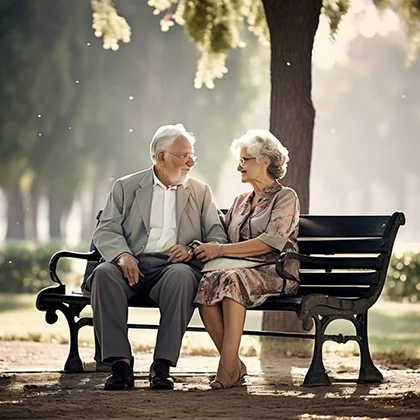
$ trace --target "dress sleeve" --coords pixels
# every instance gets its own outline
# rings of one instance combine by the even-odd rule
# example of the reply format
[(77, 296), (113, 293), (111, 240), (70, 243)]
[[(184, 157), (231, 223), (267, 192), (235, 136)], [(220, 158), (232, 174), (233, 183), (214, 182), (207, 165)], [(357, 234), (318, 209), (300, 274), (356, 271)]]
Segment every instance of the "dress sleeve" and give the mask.
[(271, 210), (270, 219), (265, 232), (259, 235), (257, 238), (266, 244), (280, 251), (283, 250), (289, 238), (295, 230), (299, 222), (300, 207), (298, 198), (295, 192), (291, 189), (287, 189), (287, 191), (284, 195), (284, 190), (280, 191), (281, 196), (277, 195), (275, 198), (276, 201)]

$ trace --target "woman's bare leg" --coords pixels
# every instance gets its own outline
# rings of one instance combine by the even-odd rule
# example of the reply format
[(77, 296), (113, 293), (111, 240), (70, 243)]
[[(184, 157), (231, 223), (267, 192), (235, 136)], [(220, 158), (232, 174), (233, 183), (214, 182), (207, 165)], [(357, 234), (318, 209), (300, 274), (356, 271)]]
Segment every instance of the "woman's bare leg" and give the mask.
[(220, 304), (210, 306), (208, 305), (200, 305), (199, 308), (200, 315), (204, 325), (205, 325), (206, 329), (220, 354), (222, 350), (224, 330), (223, 323), (223, 317), (222, 308)]
[[(221, 354), (223, 345), (224, 326), (223, 325), (223, 313), (221, 304), (211, 306), (205, 305), (200, 305), (199, 308), (200, 315), (204, 325), (205, 325), (206, 329), (220, 354)], [(243, 381), (246, 374), (247, 376), (247, 369), (243, 362), (238, 357), (240, 365), (241, 378)], [(210, 375), (211, 380), (215, 380), (215, 375)]]
[(222, 303), (223, 315), (223, 324), (224, 328), (223, 343), (221, 354), (221, 360), (222, 364), (226, 369), (231, 370), (238, 366), (239, 354), (239, 349), (245, 321), (246, 313), (246, 308), (242, 305), (229, 298), (225, 298)]
[(229, 388), (238, 384), (241, 378), (241, 366), (239, 356), (239, 350), (246, 314), (246, 308), (229, 298), (224, 298), (222, 302), (223, 320), (224, 330), (220, 361), (215, 381), (211, 385), (213, 389)]

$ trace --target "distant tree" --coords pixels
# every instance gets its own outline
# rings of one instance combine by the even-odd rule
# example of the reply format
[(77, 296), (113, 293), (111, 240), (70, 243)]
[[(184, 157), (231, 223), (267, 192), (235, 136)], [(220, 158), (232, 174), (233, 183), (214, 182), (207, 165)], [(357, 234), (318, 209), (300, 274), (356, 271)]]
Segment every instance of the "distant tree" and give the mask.
[[(86, 39), (93, 38), (88, 23), (89, 4), (82, 4), (77, 7), (65, 0), (57, 0), (52, 3), (45, 0), (10, 0), (0, 5), (0, 28), (2, 39), (0, 55), (9, 59), (1, 61), (0, 72), (2, 83), (0, 87), (0, 187), (4, 190), (7, 200), (7, 239), (24, 239), (29, 233), (29, 238), (37, 240), (38, 206), (41, 196), (47, 196), (49, 211), (49, 233), (51, 238), (61, 238), (62, 221), (70, 209), (82, 183), (85, 179), (86, 163), (92, 149), (97, 149), (98, 144), (86, 136), (84, 126), (93, 119), (99, 120), (92, 96), (96, 93), (90, 86), (98, 72), (101, 60), (93, 55), (86, 45)], [(107, 156), (101, 156), (101, 165), (106, 164)], [(47, 15), (42, 7), (43, 3), (49, 6)], [(31, 222), (25, 227), (25, 221)], [(100, 53), (107, 54), (99, 48)]]
[[(2, 62), (1, 73), (2, 86), (0, 92), (1, 102), (0, 131), (2, 139), (0, 165), (4, 176), (0, 185), (6, 194), (8, 210), (7, 215), (8, 227), (6, 237), (24, 239), (25, 235), (25, 218), (31, 221), (31, 239), (37, 239), (37, 227), (38, 205), (41, 194), (48, 196), (51, 237), (61, 237), (61, 215), (70, 209), (75, 191), (83, 175), (77, 166), (85, 156), (80, 151), (80, 142), (69, 128), (84, 99), (74, 91), (76, 68), (81, 65), (72, 56), (80, 41), (80, 31), (73, 33), (75, 23), (85, 16), (86, 10), (70, 7), (66, 0), (58, 0), (50, 4), (49, 11), (55, 19), (46, 19), (44, 12), (40, 11), (40, 1), (8, 0), (0, 10), (0, 25), (2, 32), (1, 55), (9, 59)], [(22, 192), (27, 192), (30, 198), (24, 205)], [(81, 24), (80, 29), (89, 35), (86, 25)], [(72, 159), (73, 152), (79, 159)], [(25, 214), (32, 215), (28, 219)]]
[(113, 53), (104, 50), (94, 37), (89, 26), (90, 4), (63, 0), (10, 0), (0, 4), (0, 55), (9, 59), (1, 61), (0, 111), (0, 186), (7, 198), (7, 238), (37, 238), (38, 205), (41, 198), (47, 197), (50, 238), (60, 238), (67, 215), (75, 202), (85, 191), (83, 226), (84, 239), (88, 240), (95, 222), (94, 217), (103, 204), (103, 195), (115, 178), (151, 165), (148, 149), (151, 136), (159, 124), (181, 121), (198, 136), (197, 151), (202, 156), (196, 169), (203, 172), (214, 185), (218, 180), (218, 171), (214, 171), (214, 160), (222, 158), (219, 147), (242, 130), (241, 114), (251, 98), (255, 98), (257, 88), (248, 84), (249, 76), (244, 55), (239, 52), (232, 56), (230, 65), (239, 76), (223, 80), (222, 89), (213, 92), (195, 89), (190, 82), (195, 70), (187, 71), (184, 63), (194, 61), (197, 56), (194, 46), (186, 42), (181, 27), (168, 34), (161, 33), (146, 13), (152, 11), (146, 3), (130, 0), (124, 2), (125, 12), (134, 25), (143, 29), (133, 35), (130, 46)]

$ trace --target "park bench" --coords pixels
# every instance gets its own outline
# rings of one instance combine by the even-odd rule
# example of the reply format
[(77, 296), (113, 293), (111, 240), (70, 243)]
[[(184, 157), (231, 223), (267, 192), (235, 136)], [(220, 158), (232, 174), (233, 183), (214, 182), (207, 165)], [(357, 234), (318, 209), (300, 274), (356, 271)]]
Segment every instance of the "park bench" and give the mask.
[[(301, 261), (301, 282), (297, 295), (272, 297), (260, 306), (252, 309), (262, 311), (294, 311), (302, 322), (304, 332), (300, 333), (269, 331), (257, 331), (245, 330), (244, 334), (271, 337), (282, 337), (314, 340), (312, 360), (302, 385), (314, 386), (332, 384), (324, 367), (322, 350), (324, 342), (329, 340), (338, 343), (345, 343), (353, 339), (360, 346), (360, 368), (357, 383), (370, 383), (381, 382), (384, 378), (371, 359), (368, 340), (368, 310), (378, 299), (383, 289), (395, 238), (399, 227), (405, 224), (404, 214), (397, 212), (391, 215), (301, 215), (299, 223), (299, 254), (289, 252), (281, 254), (276, 265), (277, 272), (284, 278), (289, 275), (283, 271), (283, 265), (286, 260), (295, 258)], [(57, 311), (61, 311), (67, 319), (70, 331), (70, 345), (68, 357), (64, 367), (64, 372), (82, 372), (83, 367), (78, 348), (78, 331), (86, 325), (93, 326), (93, 319), (88, 316), (80, 317), (81, 311), (90, 304), (90, 298), (79, 293), (69, 292), (56, 273), (58, 261), (62, 258), (76, 258), (86, 260), (89, 271), (101, 258), (97, 250), (86, 253), (59, 251), (52, 256), (49, 266), (50, 278), (59, 285), (45, 288), (39, 292), (36, 303), (38, 310), (47, 312), (45, 316), (47, 323), (53, 324), (58, 320)], [(327, 326), (334, 320), (347, 320), (354, 325), (355, 335), (326, 334)], [(135, 298), (129, 302), (130, 308), (152, 308), (157, 306), (151, 299)], [(139, 324), (129, 324), (129, 328), (156, 329), (157, 325)], [(206, 331), (201, 327), (189, 327), (187, 331)]]

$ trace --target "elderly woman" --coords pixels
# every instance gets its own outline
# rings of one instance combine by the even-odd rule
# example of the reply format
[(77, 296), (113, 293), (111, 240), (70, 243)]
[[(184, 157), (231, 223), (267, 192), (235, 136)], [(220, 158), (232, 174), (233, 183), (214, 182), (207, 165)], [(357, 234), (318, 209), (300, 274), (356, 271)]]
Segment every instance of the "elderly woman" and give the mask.
[(213, 261), (207, 264), (215, 266), (220, 262), (218, 269), (205, 272), (199, 285), (195, 303), (199, 304), (200, 315), (206, 328), (221, 355), (215, 380), (210, 384), (213, 389), (229, 388), (239, 385), (246, 374), (246, 368), (239, 358), (239, 349), (247, 309), (261, 304), (270, 296), (277, 296), (283, 293), (289, 295), (296, 294), (299, 284), (299, 267), (297, 262), (289, 260), (285, 269), (297, 279), (284, 281), (275, 271), (275, 263), (281, 251), (298, 251), (297, 242), (297, 232), (299, 217), (299, 202), (295, 191), (280, 184), (279, 180), (284, 177), (289, 159), (288, 151), (272, 133), (266, 130), (249, 130), (245, 135), (233, 141), (231, 147), (232, 152), (239, 162), (237, 169), (241, 174), (242, 182), (251, 184), (254, 191), (237, 196), (225, 219), (225, 224), (230, 244), (202, 244), (193, 251), (197, 258), (203, 262)]

